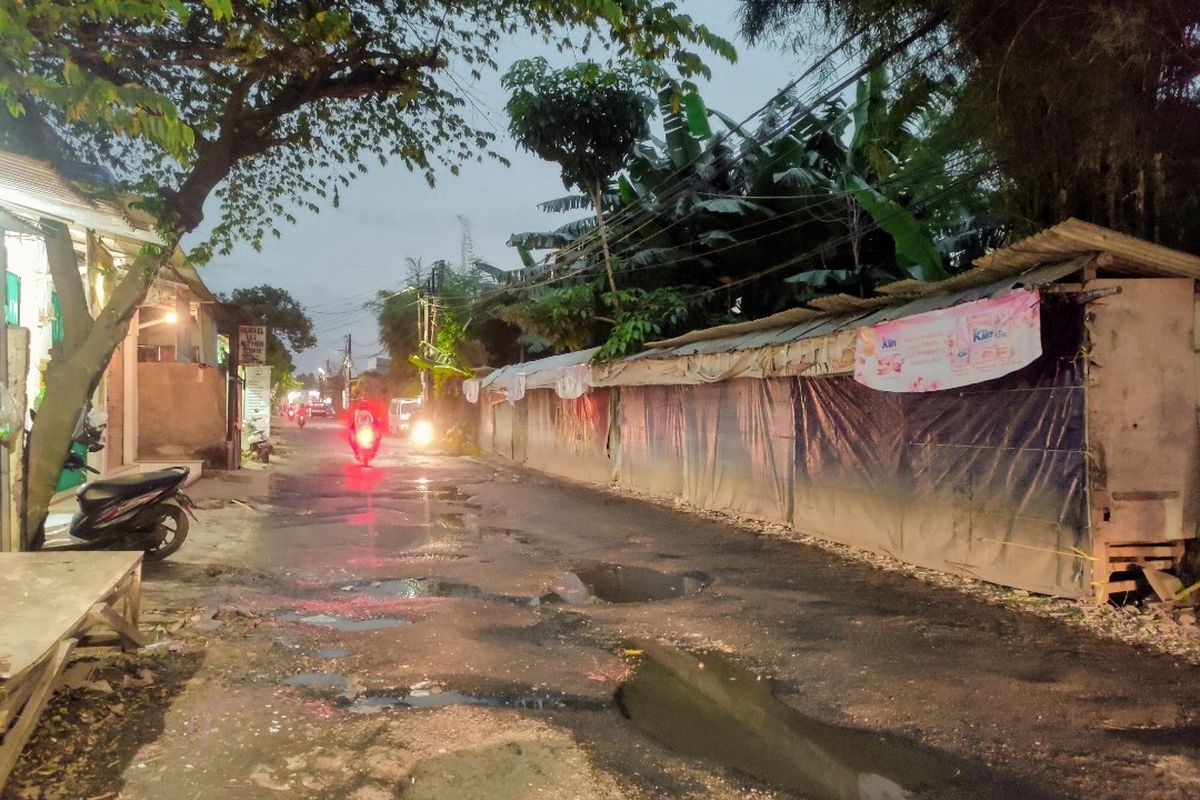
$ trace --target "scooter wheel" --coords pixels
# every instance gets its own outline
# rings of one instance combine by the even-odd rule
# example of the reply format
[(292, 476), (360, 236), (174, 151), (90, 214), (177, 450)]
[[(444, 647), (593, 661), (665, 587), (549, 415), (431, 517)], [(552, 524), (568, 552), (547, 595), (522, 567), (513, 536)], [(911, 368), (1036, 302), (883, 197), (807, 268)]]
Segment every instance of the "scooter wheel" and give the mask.
[(165, 504), (152, 536), (157, 543), (144, 551), (144, 557), (146, 561), (161, 561), (176, 552), (182, 545), (187, 536), (190, 522), (187, 515), (182, 508), (172, 504)]

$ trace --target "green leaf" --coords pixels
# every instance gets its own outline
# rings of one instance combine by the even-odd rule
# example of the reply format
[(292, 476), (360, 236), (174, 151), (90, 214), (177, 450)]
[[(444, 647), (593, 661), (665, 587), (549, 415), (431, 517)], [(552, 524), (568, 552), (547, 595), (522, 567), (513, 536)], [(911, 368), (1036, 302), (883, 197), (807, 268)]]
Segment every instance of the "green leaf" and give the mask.
[(217, 21), (228, 20), (232, 20), (233, 16), (233, 9), (232, 0), (204, 0), (204, 4), (211, 10), (213, 19)]
[(910, 213), (896, 202), (885, 197), (868, 184), (861, 176), (852, 175), (847, 178), (847, 187), (878, 227), (890, 234), (894, 241), (896, 257), (913, 266), (912, 275), (920, 280), (931, 281), (943, 280), (947, 277), (940, 252), (928, 232)]
[(682, 101), (690, 134), (701, 139), (708, 139), (713, 135), (708, 120), (708, 112), (702, 98), (696, 93), (691, 93), (683, 96)]

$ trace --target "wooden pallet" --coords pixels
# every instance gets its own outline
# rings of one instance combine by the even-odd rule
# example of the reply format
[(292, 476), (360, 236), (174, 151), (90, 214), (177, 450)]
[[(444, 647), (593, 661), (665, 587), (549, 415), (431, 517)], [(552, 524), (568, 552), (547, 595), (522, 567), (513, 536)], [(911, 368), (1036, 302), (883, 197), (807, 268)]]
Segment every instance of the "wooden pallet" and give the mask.
[(46, 552), (42, 553), (0, 553), (0, 603), (4, 604), (0, 620), (0, 791), (4, 786), (50, 697), (58, 678), (72, 653), (98, 625), (113, 630), (127, 651), (145, 644), (138, 631), (142, 554), (138, 552)]
[(1185, 552), (1185, 540), (1162, 542), (1096, 542), (1094, 546), (1094, 576), (1095, 600), (1097, 604), (1106, 604), (1112, 594), (1131, 591), (1137, 589), (1137, 581), (1131, 578), (1112, 580), (1114, 574), (1149, 568), (1168, 570), (1178, 565)]

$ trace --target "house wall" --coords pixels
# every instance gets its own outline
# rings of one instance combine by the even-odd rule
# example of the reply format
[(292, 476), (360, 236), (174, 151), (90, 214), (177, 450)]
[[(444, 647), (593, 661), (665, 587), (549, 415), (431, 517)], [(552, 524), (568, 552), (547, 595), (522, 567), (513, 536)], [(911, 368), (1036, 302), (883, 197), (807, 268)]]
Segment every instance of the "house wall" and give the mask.
[(52, 327), (46, 312), (49, 307), (53, 283), (50, 275), (45, 242), (43, 238), (10, 232), (6, 232), (4, 242), (7, 253), (7, 270), (20, 278), (20, 291), (19, 326), (29, 332), (25, 407), (33, 407), (41, 388), (41, 367), (48, 358), (52, 342)]
[(172, 362), (141, 362), (137, 364), (138, 422), (138, 460), (204, 459), (208, 466), (222, 468), (226, 460), (226, 380), (222, 370)]

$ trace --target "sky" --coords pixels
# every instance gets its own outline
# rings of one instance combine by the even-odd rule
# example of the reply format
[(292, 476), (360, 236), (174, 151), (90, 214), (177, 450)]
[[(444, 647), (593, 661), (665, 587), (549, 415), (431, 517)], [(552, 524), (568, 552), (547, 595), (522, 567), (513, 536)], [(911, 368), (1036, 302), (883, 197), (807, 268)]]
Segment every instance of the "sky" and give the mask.
[[(374, 169), (342, 191), (339, 208), (324, 207), (320, 214), (297, 212), (298, 225), (281, 224), (282, 239), (265, 239), (261, 253), (244, 244), (225, 257), (217, 256), (201, 270), (204, 281), (216, 292), (264, 284), (285, 288), (310, 312), (318, 337), (318, 347), (295, 356), (298, 370), (309, 373), (329, 360), (339, 364), (347, 333), (352, 335), (356, 369), (365, 369), (370, 356), (385, 356), (373, 316), (361, 306), (379, 290), (399, 287), (405, 277), (405, 257), (420, 258), (426, 265), (443, 258), (457, 264), (461, 251), (460, 215), (469, 220), (475, 256), (505, 269), (520, 266), (516, 251), (505, 244), (512, 232), (552, 229), (572, 218), (547, 215), (536, 208), (538, 202), (566, 194), (556, 166), (517, 149), (506, 133), (505, 99), (498, 74), (485, 74), (482, 80), (466, 87), (475, 100), (471, 122), (499, 133), (495, 149), (512, 161), (510, 168), (493, 161), (465, 164), (458, 178), (444, 171), (434, 188), (399, 164)], [(806, 66), (795, 54), (769, 46), (751, 47), (736, 37), (735, 0), (681, 0), (681, 9), (735, 43), (740, 57), (732, 66), (712, 55), (713, 79), (699, 87), (707, 105), (737, 119), (748, 117)], [(564, 57), (532, 37), (504, 45), (496, 59), (502, 70), (517, 59), (541, 55), (560, 65)], [(217, 216), (210, 206), (208, 218)]]

